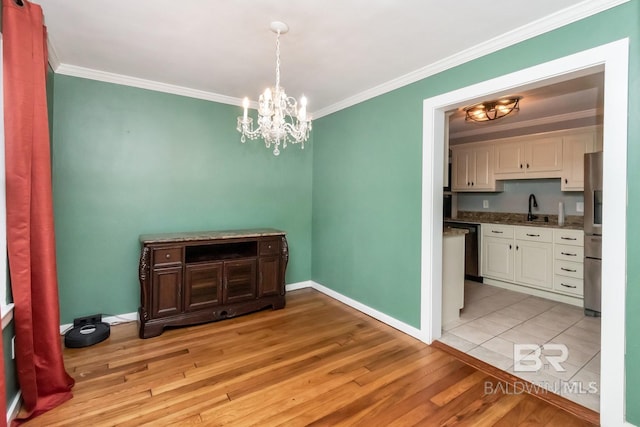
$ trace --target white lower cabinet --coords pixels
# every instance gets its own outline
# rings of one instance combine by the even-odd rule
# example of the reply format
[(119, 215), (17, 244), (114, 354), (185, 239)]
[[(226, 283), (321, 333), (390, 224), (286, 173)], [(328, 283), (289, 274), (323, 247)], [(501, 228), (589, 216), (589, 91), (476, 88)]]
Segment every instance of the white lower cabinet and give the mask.
[(554, 278), (553, 289), (557, 292), (568, 295), (583, 297), (584, 276), (583, 271), (584, 254), (583, 239), (584, 235), (581, 230), (554, 230), (554, 242), (562, 242), (554, 244)]
[(482, 249), (481, 256), (483, 276), (492, 277), (503, 280), (510, 281), (514, 281), (514, 227), (495, 224), (482, 224), (481, 228), (482, 232)]
[(482, 273), (485, 278), (512, 285), (520, 291), (553, 298), (555, 294), (559, 299), (570, 297), (566, 302), (578, 304), (583, 294), (582, 274), (582, 230), (573, 230), (555, 229), (543, 227), (513, 226), (498, 224), (482, 224)]
[(553, 286), (553, 233), (551, 229), (535, 227), (521, 227), (519, 226), (514, 229), (516, 251), (515, 252), (515, 260), (516, 270), (515, 279), (516, 283), (520, 283), (541, 288), (551, 289)]
[(516, 268), (515, 273), (515, 282), (543, 288), (550, 289), (553, 287), (553, 251), (551, 243), (546, 243), (526, 241), (516, 241), (516, 251), (515, 262)]
[(488, 277), (492, 277), (510, 281), (514, 280), (514, 268), (513, 245), (513, 239), (500, 238), (486, 235), (483, 239), (483, 247), (482, 251), (483, 259), (483, 274)]

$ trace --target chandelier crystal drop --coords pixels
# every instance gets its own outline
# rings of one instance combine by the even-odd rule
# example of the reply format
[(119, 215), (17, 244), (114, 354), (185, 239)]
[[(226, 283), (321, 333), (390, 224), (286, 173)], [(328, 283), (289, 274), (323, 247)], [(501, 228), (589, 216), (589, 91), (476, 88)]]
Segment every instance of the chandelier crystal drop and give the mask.
[(243, 116), (237, 118), (237, 129), (241, 134), (241, 143), (245, 142), (247, 138), (251, 140), (262, 138), (267, 148), (274, 146), (273, 153), (277, 157), (280, 153), (280, 148), (285, 149), (289, 143), (295, 144), (299, 143), (304, 150), (304, 142), (308, 140), (311, 129), (311, 118), (307, 111), (307, 100), (303, 95), (300, 100), (300, 109), (294, 98), (287, 95), (284, 88), (280, 86), (280, 35), (288, 32), (288, 27), (284, 22), (271, 22), (271, 30), (277, 34), (276, 41), (276, 80), (275, 87), (268, 88), (259, 96), (258, 105), (258, 126), (254, 130), (253, 118), (248, 116), (248, 110), (250, 103), (248, 98), (244, 98), (243, 103), (244, 112)]

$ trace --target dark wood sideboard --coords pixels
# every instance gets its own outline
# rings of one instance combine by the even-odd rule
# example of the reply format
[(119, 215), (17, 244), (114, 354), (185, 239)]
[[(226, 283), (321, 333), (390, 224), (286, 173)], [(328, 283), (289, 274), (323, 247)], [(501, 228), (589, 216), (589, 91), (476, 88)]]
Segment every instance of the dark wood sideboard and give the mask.
[(160, 335), (165, 327), (188, 325), (224, 319), (270, 307), (277, 310), (285, 306), (285, 273), (288, 261), (288, 247), (285, 232), (273, 229), (243, 230), (140, 235), (141, 251), (139, 267), (139, 277), (141, 289), (141, 305), (139, 309), (139, 338), (148, 338)]

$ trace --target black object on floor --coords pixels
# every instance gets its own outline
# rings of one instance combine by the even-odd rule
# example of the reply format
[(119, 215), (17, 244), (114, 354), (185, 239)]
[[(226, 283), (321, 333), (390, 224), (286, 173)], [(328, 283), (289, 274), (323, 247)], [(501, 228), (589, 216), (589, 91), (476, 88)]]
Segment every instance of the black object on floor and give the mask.
[(97, 322), (94, 324), (86, 324), (74, 327), (65, 333), (65, 346), (68, 348), (79, 348), (93, 345), (105, 340), (110, 336), (110, 324), (103, 322)]

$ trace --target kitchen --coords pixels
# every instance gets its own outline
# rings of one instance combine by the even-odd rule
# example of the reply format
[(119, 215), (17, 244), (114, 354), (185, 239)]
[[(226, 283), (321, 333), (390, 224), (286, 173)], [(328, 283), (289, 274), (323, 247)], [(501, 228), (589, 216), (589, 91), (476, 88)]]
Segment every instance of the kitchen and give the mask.
[[(600, 239), (601, 229), (590, 229), (590, 225), (601, 223), (601, 167), (599, 189), (585, 188), (585, 176), (599, 177), (597, 173), (585, 173), (585, 153), (602, 152), (602, 97), (603, 77), (601, 73), (518, 94), (510, 99), (515, 108), (495, 122), (490, 119), (480, 123), (465, 117), (465, 111), (454, 111), (449, 117), (448, 149), (450, 157), (445, 168), (444, 216), (446, 227), (465, 228), (465, 240), (463, 305), (458, 319), (443, 321), (443, 334), (439, 341), (526, 380), (542, 385), (599, 384), (600, 342), (599, 298), (600, 294), (599, 254), (592, 254), (589, 243)], [(565, 344), (568, 355), (563, 372), (546, 367), (533, 373), (514, 369), (515, 344), (533, 344), (541, 348), (548, 344)], [(557, 393), (595, 411), (599, 410), (599, 393), (568, 393), (552, 389)]]

